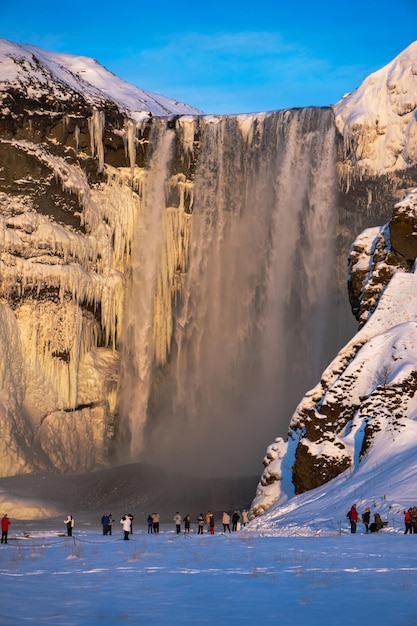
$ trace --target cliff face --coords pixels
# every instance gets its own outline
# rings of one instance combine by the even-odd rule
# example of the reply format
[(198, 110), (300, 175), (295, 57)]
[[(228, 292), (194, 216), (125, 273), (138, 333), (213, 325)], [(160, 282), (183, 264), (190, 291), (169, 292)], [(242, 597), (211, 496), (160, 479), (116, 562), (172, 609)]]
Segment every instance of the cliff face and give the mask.
[[(1, 40), (0, 45), (0, 69), (2, 79), (0, 93), (0, 262), (1, 284), (0, 309), (1, 342), (0, 398), (2, 429), (0, 474), (8, 475), (43, 469), (58, 471), (85, 471), (107, 465), (112, 456), (111, 445), (115, 438), (118, 387), (120, 376), (118, 344), (123, 320), (126, 279), (129, 273), (134, 222), (141, 207), (140, 193), (145, 181), (144, 166), (148, 160), (150, 124), (153, 115), (199, 113), (195, 109), (137, 89), (119, 80), (90, 59), (48, 53), (30, 46), (22, 46)], [(142, 177), (134, 180), (133, 169), (141, 168)]]

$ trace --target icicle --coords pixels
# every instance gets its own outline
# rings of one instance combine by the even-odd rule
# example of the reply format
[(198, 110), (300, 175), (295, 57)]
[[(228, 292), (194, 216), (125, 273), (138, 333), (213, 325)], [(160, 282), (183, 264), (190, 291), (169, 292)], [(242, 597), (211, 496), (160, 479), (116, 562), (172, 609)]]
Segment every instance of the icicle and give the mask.
[(75, 150), (77, 154), (79, 150), (79, 145), (80, 129), (78, 125), (76, 125), (75, 128), (74, 132)]
[(100, 174), (104, 168), (104, 155), (103, 136), (105, 121), (105, 115), (103, 111), (99, 111), (94, 108), (92, 113), (92, 117), (88, 119), (88, 125), (90, 136), (90, 148), (92, 157), (97, 156), (99, 163), (98, 170)]
[(124, 133), (126, 137), (125, 150), (129, 159), (131, 177), (133, 181), (136, 158), (136, 123), (132, 120), (126, 120), (125, 123)]

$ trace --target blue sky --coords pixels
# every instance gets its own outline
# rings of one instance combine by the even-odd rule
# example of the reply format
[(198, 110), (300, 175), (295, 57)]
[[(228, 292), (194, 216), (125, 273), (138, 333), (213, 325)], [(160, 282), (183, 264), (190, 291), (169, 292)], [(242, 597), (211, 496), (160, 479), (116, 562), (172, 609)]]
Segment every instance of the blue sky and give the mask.
[(355, 89), (369, 74), (385, 65), (417, 38), (417, 12), (414, 0), (397, 0), (393, 2), (369, 0), (342, 2), (282, 2), (278, 0), (212, 0), (208, 3), (172, 3), (165, 0), (112, 2), (103, 0), (100, 4), (77, 0), (61, 4), (51, 0), (8, 2), (1, 5), (0, 37), (19, 43), (28, 43), (51, 50), (93, 57), (118, 76), (144, 89), (186, 102), (208, 113), (244, 113), (313, 105), (326, 106), (335, 103), (346, 93)]

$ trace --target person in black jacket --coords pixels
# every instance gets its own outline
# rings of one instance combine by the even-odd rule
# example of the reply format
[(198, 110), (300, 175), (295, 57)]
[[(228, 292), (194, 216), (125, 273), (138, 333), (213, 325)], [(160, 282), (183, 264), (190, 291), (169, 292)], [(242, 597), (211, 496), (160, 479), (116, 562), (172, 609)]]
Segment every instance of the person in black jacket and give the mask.
[(238, 511), (236, 509), (233, 513), (232, 518), (232, 531), (237, 531), (238, 527), (238, 523), (240, 522), (240, 515)]
[(370, 516), (370, 510), (368, 506), (365, 510), (365, 511), (362, 516), (362, 521), (365, 526), (366, 530), (366, 534), (367, 533), (369, 532)]

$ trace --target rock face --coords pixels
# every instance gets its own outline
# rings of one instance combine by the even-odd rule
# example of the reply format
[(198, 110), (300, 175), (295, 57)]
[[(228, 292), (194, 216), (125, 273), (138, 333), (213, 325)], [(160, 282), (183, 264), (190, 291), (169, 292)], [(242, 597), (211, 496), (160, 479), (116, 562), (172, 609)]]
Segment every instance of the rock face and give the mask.
[(0, 261), (1, 283), (0, 310), (1, 343), (0, 396), (2, 427), (0, 474), (9, 475), (45, 469), (55, 471), (86, 471), (107, 465), (112, 456), (111, 445), (115, 437), (116, 399), (120, 375), (119, 354), (115, 347), (120, 338), (127, 276), (130, 264), (133, 223), (140, 208), (138, 189), (142, 181), (131, 182), (135, 164), (143, 167), (148, 158), (150, 122), (153, 115), (173, 115), (199, 112), (191, 107), (145, 92), (125, 83), (90, 59), (54, 54), (29, 46), (21, 46), (0, 40)]

